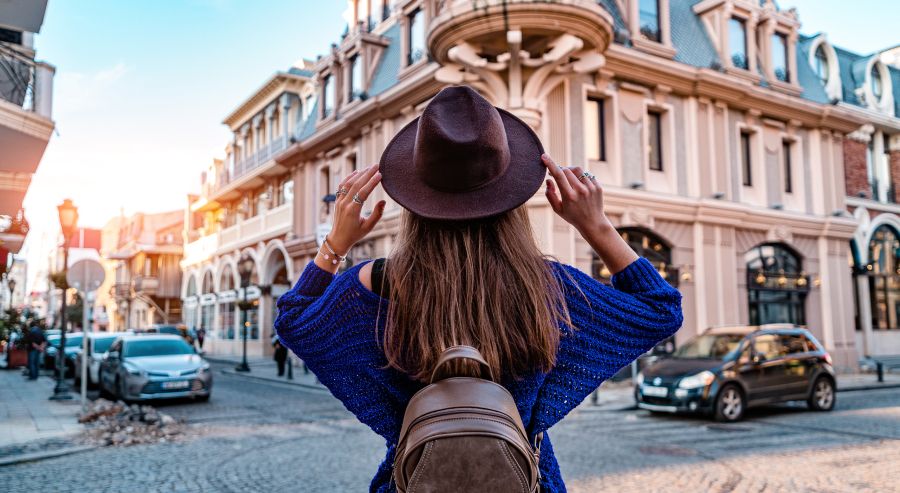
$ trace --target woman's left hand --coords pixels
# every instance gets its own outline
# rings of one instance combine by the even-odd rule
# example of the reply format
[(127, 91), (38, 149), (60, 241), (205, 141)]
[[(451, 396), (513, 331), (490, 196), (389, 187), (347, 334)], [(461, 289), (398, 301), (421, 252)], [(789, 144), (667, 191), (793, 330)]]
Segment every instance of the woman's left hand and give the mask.
[(362, 204), (354, 201), (352, 197), (357, 196), (361, 202), (365, 202), (380, 181), (381, 177), (377, 164), (360, 170), (356, 170), (342, 180), (337, 190), (346, 189), (348, 193), (342, 193), (337, 196), (335, 204), (334, 223), (331, 231), (327, 236), (329, 244), (340, 255), (346, 255), (352, 246), (370, 232), (381, 218), (386, 204), (385, 200), (378, 201), (369, 217), (361, 217)]

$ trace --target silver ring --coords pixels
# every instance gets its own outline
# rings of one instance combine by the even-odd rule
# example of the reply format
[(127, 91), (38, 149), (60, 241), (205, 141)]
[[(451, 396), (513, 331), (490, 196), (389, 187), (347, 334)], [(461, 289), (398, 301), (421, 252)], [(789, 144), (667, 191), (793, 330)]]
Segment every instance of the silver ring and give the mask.
[(361, 199), (360, 198), (358, 194), (355, 194), (352, 199), (353, 201), (354, 202), (358, 204), (363, 204), (364, 201)]
[(579, 179), (582, 178), (587, 177), (591, 180), (594, 180), (594, 175), (588, 172), (583, 172), (579, 178)]
[(335, 194), (336, 196), (340, 196), (342, 194), (347, 194), (348, 192), (347, 188), (343, 187), (341, 187)]

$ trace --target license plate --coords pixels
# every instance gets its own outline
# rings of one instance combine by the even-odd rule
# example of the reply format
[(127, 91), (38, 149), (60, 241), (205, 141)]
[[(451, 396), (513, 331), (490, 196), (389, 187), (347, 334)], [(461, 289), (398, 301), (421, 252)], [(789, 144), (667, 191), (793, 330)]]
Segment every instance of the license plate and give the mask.
[(644, 395), (656, 397), (666, 397), (669, 390), (665, 387), (649, 386), (642, 386), (642, 392)]
[(167, 389), (176, 389), (187, 388), (189, 385), (189, 381), (168, 381), (162, 383), (162, 388)]

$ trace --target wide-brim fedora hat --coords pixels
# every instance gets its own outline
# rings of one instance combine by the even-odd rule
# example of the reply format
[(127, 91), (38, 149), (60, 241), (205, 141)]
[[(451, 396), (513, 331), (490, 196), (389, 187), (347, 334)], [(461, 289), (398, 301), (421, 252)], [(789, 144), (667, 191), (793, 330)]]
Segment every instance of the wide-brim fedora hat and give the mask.
[(426, 106), (421, 115), (403, 127), (386, 146), (379, 163), (382, 186), (389, 196), (409, 211), (426, 218), (453, 220), (476, 219), (499, 214), (522, 205), (538, 190), (547, 172), (541, 160), (543, 148), (535, 132), (523, 121), (507, 111), (495, 107), (469, 86), (449, 86), (440, 91)]

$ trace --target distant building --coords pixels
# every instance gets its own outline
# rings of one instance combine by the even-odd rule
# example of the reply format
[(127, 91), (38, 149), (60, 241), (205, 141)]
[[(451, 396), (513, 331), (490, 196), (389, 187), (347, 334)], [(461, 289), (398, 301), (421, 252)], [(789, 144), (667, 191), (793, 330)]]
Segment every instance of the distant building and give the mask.
[[(183, 210), (151, 214), (138, 213), (128, 218), (120, 218), (107, 224), (103, 231), (103, 262), (112, 278), (100, 288), (106, 290), (99, 299), (105, 313), (105, 319), (110, 331), (147, 328), (154, 324), (173, 324), (182, 322), (181, 293), (182, 275), (180, 265), (182, 254)], [(115, 247), (110, 243), (115, 235)], [(117, 226), (118, 233), (113, 233)]]

